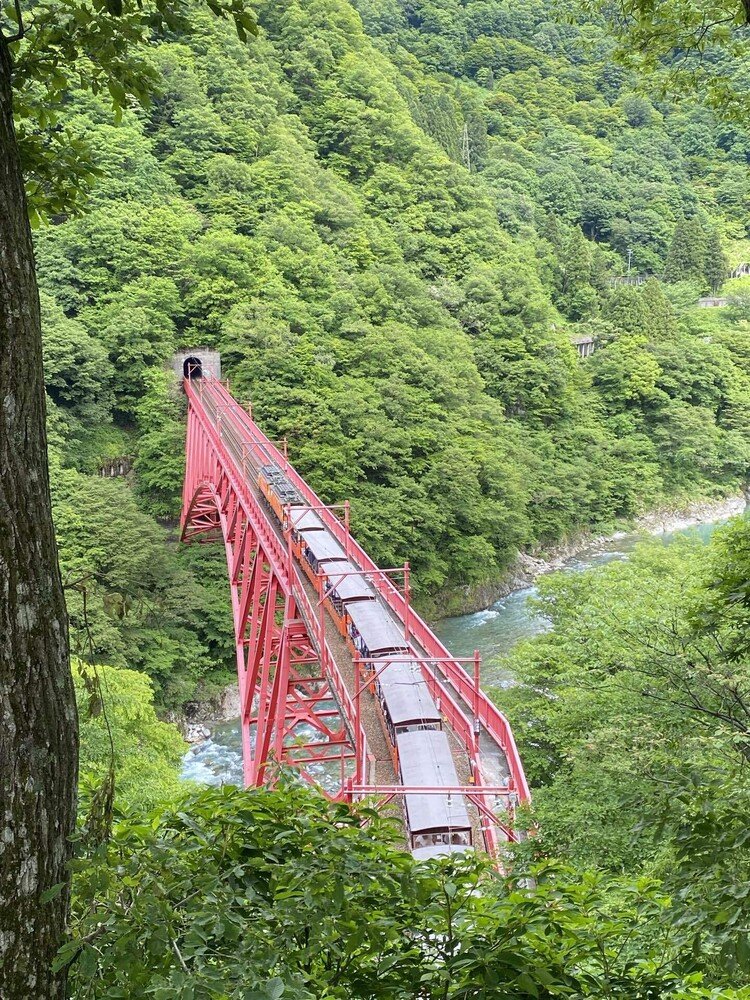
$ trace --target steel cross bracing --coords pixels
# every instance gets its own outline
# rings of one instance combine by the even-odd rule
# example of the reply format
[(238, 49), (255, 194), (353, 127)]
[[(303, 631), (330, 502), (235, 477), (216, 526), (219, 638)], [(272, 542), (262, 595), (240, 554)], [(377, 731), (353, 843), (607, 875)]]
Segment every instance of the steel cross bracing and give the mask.
[(312, 773), (310, 767), (336, 763), (343, 778), (361, 779), (366, 751), (364, 733), (356, 740), (348, 721), (355, 715), (338, 673), (331, 670), (332, 656), (314, 629), (316, 618), (297, 576), (247, 479), (219, 431), (221, 421), (196, 399), (188, 382), (189, 405), (186, 468), (182, 522), (184, 540), (224, 541), (230, 583), (238, 673), (245, 784), (258, 786), (265, 781), (269, 760), (294, 762), (310, 780), (320, 780), (320, 773)]
[[(233, 609), (246, 786), (272, 781), (274, 762), (294, 763), (307, 779), (329, 787), (333, 770), (338, 776), (339, 796), (396, 795), (393, 788), (379, 788), (371, 783), (372, 760), (354, 702), (326, 641), (324, 619), (310, 601), (289, 543), (262, 501), (257, 486), (257, 469), (268, 462), (277, 464), (359, 568), (368, 575), (373, 587), (405, 629), (428, 686), (456, 737), (465, 745), (471, 764), (472, 799), (482, 817), (493, 815), (500, 795), (506, 808), (503, 819), (484, 825), (485, 846), (493, 853), (514, 833), (504, 824), (512, 819), (514, 804), (529, 801), (529, 789), (509, 723), (406, 601), (403, 595), (348, 533), (346, 525), (328, 509), (218, 379), (206, 377), (184, 381), (188, 404), (187, 459), (183, 498), (182, 536), (185, 540), (224, 541)], [(506, 785), (488, 777), (486, 761), (494, 753), (502, 756)]]

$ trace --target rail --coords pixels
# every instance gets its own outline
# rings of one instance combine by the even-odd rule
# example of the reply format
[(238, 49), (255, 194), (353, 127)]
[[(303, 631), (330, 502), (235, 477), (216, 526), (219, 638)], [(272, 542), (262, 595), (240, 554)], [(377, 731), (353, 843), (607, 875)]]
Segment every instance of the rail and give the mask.
[[(339, 703), (344, 719), (349, 720), (356, 718), (354, 703), (335, 665), (335, 659), (324, 636), (318, 636), (317, 617), (305, 590), (296, 566), (291, 567), (292, 575), (290, 579), (287, 552), (264, 515), (258, 516), (258, 502), (248, 487), (249, 476), (240, 480), (229, 471), (237, 463), (236, 440), (223, 419), (227, 410), (219, 411), (210, 406), (205, 407), (206, 395), (203, 386), (209, 383), (207, 379), (186, 381), (185, 388), (195, 414), (217, 454), (224, 458), (222, 473), (231, 483), (257, 536), (263, 540), (266, 555), (273, 560), (273, 569), (278, 578), (286, 583), (288, 590), (293, 596), (298, 610), (305, 621), (310, 637), (316, 646), (322, 670), (327, 678)], [(371, 761), (365, 731), (361, 728), (354, 745), (361, 748), (361, 774)], [(233, 408), (245, 412), (232, 400)], [(195, 383), (202, 387), (195, 391)], [(242, 453), (240, 453), (240, 467), (242, 467)]]

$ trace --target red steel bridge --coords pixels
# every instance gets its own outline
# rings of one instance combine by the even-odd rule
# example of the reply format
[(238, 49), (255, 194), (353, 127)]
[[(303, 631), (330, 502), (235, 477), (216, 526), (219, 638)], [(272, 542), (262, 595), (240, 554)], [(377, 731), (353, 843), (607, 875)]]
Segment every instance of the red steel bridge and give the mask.
[(272, 783), (280, 764), (292, 765), (330, 796), (352, 801), (365, 797), (382, 804), (414, 791), (400, 782), (399, 772), (384, 750), (383, 727), (373, 689), (373, 661), (352, 653), (327, 606), (324, 574), (312, 580), (295, 551), (291, 507), (281, 521), (268, 506), (259, 484), (260, 469), (275, 465), (346, 553), (355, 573), (368, 581), (403, 632), (410, 662), (417, 662), (449, 735), (459, 783), (449, 787), (419, 785), (420, 795), (463, 796), (487, 851), (497, 855), (504, 842), (517, 840), (514, 824), (516, 806), (529, 800), (529, 788), (509, 723), (479, 687), (479, 657), (468, 663), (453, 657), (409, 604), (408, 566), (381, 571), (349, 532), (349, 506), (326, 507), (289, 463), (286, 453), (267, 438), (248, 413), (230, 394), (227, 382), (205, 375), (183, 380), (188, 403), (187, 456), (182, 515), (182, 538), (186, 541), (215, 541), (225, 546), (234, 623), (245, 780), (247, 787)]

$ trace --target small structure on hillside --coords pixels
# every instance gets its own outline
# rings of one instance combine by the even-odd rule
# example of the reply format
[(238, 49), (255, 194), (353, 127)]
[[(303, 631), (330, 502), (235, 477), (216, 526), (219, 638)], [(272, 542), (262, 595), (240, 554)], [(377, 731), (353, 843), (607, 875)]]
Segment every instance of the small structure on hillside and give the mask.
[(116, 458), (111, 458), (103, 460), (99, 467), (99, 476), (103, 478), (111, 478), (128, 476), (132, 470), (133, 464), (133, 458), (130, 456), (123, 456)]
[(728, 303), (728, 299), (723, 297), (709, 296), (707, 297), (703, 297), (698, 300), (697, 305), (702, 308), (725, 307)]
[(595, 336), (591, 335), (572, 336), (570, 342), (576, 348), (579, 358), (585, 358), (593, 354), (597, 346)]
[(609, 278), (608, 281), (610, 287), (627, 286), (639, 286), (643, 284), (647, 281), (647, 276), (641, 275), (626, 275), (624, 276), (617, 276)]
[(208, 375), (221, 379), (221, 358), (219, 352), (205, 347), (192, 347), (184, 349), (173, 356), (171, 365), (177, 379), (190, 378), (198, 378)]

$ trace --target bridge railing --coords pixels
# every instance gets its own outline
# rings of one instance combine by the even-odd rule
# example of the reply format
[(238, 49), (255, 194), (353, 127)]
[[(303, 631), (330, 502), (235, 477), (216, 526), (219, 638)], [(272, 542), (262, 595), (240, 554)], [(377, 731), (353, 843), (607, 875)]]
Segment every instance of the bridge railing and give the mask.
[[(378, 567), (356, 540), (350, 535), (348, 541), (349, 548), (360, 568), (373, 573), (371, 582), (402, 624), (408, 616), (410, 636), (428, 655), (444, 661), (435, 665), (444, 679), (470, 706), (474, 704), (475, 695), (473, 682), (459, 663), (451, 660), (451, 654), (423, 620), (410, 607), (408, 615), (405, 598), (390, 579), (377, 571)], [(263, 432), (244, 409), (231, 395), (223, 384), (214, 378), (203, 378), (200, 392), (214, 401), (217, 411), (243, 429), (245, 442), (257, 459), (263, 462), (271, 461), (280, 466), (290, 480), (310, 505), (324, 508), (317, 513), (343, 547), (347, 544), (345, 525), (329, 510), (325, 509), (322, 501), (295, 470), (286, 457)], [(527, 781), (510, 725), (504, 715), (481, 691), (478, 700), (478, 718), (491, 737), (503, 750), (507, 760), (512, 786), (522, 803), (531, 798)]]

